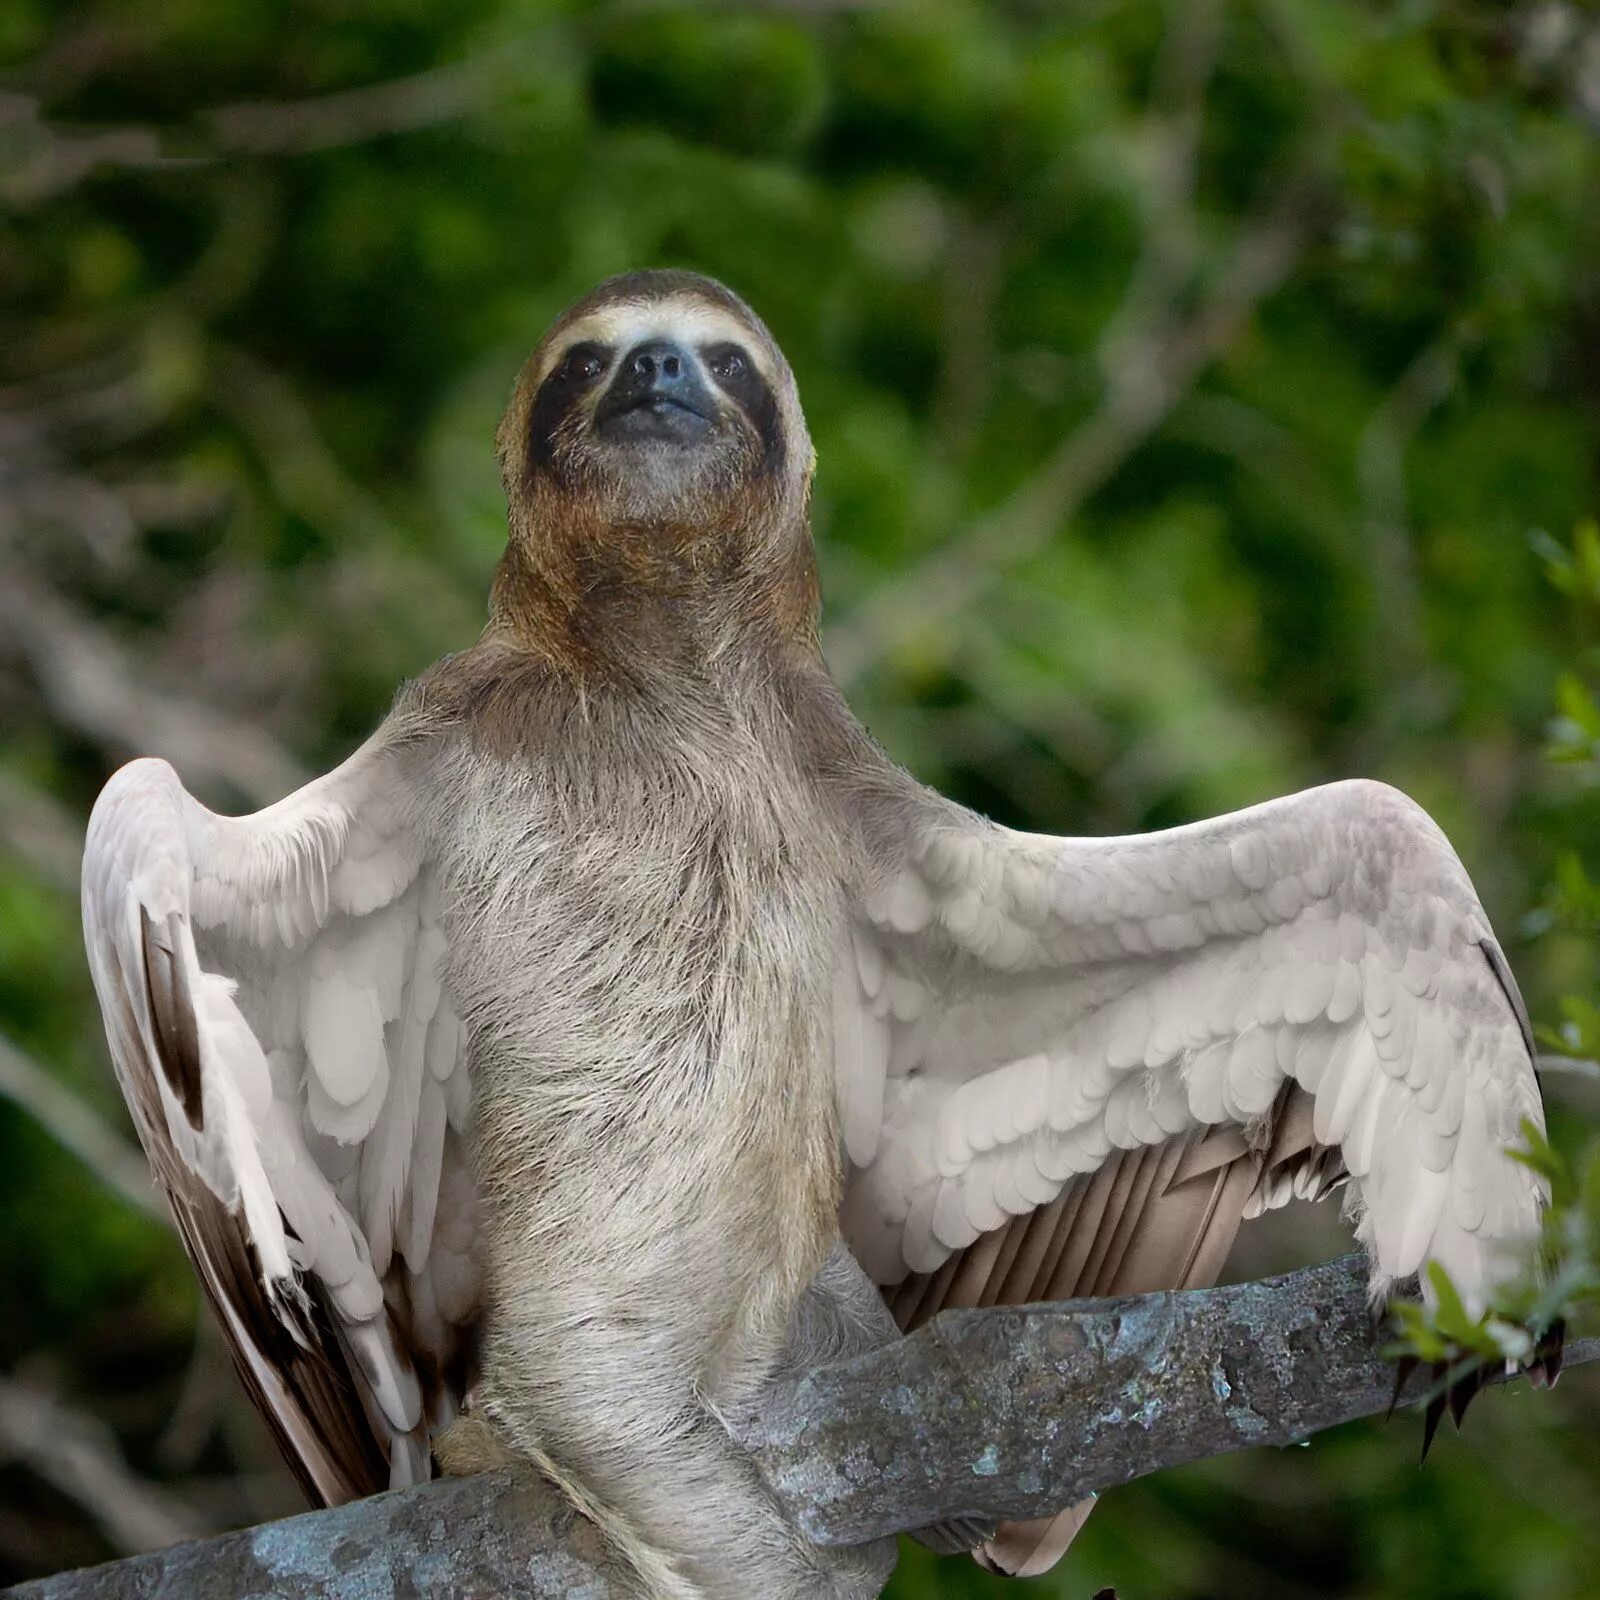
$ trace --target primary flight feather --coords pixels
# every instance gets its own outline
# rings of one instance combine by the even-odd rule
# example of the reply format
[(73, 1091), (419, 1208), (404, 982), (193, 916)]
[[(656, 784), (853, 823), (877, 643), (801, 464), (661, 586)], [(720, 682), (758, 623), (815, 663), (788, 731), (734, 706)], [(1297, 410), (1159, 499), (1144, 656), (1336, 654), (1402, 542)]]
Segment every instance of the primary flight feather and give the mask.
[[(1526, 1020), (1502, 953), (1450, 844), (1417, 806), (1382, 784), (1344, 782), (1166, 833), (1116, 839), (1051, 838), (998, 828), (915, 783), (857, 725), (825, 670), (807, 506), (812, 454), (791, 373), (763, 324), (719, 284), (659, 271), (609, 280), (558, 319), (524, 368), (498, 437), (511, 529), (482, 639), (403, 688), (386, 723), (337, 770), (251, 818), (214, 816), (162, 761), (136, 761), (111, 778), (91, 818), (82, 879), (85, 937), (115, 1065), (139, 1132), (247, 1384), (310, 1493), (331, 1503), (501, 1454), (538, 1464), (608, 1531), (650, 1596), (865, 1596), (883, 1583), (886, 1552), (816, 1550), (781, 1517), (717, 1414), (807, 1356), (807, 1339), (868, 1336), (881, 1290), (903, 1327), (948, 1307), (1209, 1283), (1246, 1214), (1345, 1185), (1377, 1294), (1439, 1262), (1480, 1309), (1538, 1228), (1540, 1181), (1505, 1153), (1542, 1116)], [(1044, 1524), (1002, 1528), (981, 1559), (1012, 1572), (1047, 1566), (1082, 1520), (1082, 1507)]]

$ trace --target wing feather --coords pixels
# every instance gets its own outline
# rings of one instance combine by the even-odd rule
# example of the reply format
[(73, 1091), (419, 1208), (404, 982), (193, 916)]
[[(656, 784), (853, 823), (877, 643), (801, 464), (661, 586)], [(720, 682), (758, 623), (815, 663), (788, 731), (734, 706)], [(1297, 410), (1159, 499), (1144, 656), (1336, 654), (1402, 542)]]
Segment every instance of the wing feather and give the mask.
[[(1372, 1225), (1375, 1293), (1430, 1259), (1415, 1243), (1449, 1198), (1417, 1173), (1442, 1173), (1463, 1196), (1451, 1214), (1490, 1232), (1481, 1260), (1537, 1227), (1539, 1182), (1503, 1153), (1541, 1110), (1515, 988), (1459, 861), (1426, 815), (1392, 789), (1351, 782), (1162, 835), (1072, 841), (1010, 833), (947, 807), (923, 822), (883, 886), (857, 907), (837, 1008), (842, 1108), (853, 1165), (845, 1225), (901, 1233), (901, 1270), (924, 1270), (1011, 1216), (1024, 1216), (1117, 1151), (1156, 1146), (1193, 1128), (1268, 1123), (1292, 1084), (1311, 1096), (1314, 1143), (1338, 1151), (1364, 1206), (1383, 1212)], [(914, 1031), (880, 1001), (897, 983), (921, 989)], [(859, 1016), (884, 1024), (890, 1037), (863, 1072)], [(1459, 1285), (1469, 1304), (1482, 1305), (1494, 1282), (1493, 1269)]]
[[(476, 1306), (475, 1211), (464, 1161), (449, 1167), (450, 1206), (443, 1208), (446, 1127), (465, 1121), (465, 1039), (443, 996), (438, 896), (407, 810), (398, 739), (382, 732), (339, 769), (253, 817), (216, 817), (191, 798), (165, 762), (135, 761), (110, 780), (92, 814), (82, 870), (85, 939), (115, 1066), (139, 1133), (246, 1383), (310, 1494), (332, 1503), (428, 1474), (428, 1421), (454, 1411), (464, 1377), (464, 1353)], [(430, 1258), (440, 1263), (442, 1294), (427, 1276)]]
[[(1169, 833), (1097, 841), (1018, 834), (983, 822), (906, 783), (904, 812), (873, 889), (852, 908), (835, 1005), (841, 1111), (851, 1163), (841, 1226), (907, 1328), (950, 1305), (1128, 1292), (1212, 1282), (1244, 1216), (1348, 1184), (1376, 1295), (1439, 1260), (1472, 1308), (1481, 1307), (1536, 1230), (1544, 1193), (1539, 1180), (1508, 1156), (1524, 1119), (1543, 1125), (1525, 1011), (1466, 874), (1437, 827), (1403, 795), (1376, 783), (1342, 783)], [(1005, 1529), (993, 1555), (1011, 1570), (1042, 1571), (1083, 1519), (1078, 1507), (1051, 1524)], [(862, 1051), (858, 1015), (869, 1013), (887, 1029), (887, 1045)]]

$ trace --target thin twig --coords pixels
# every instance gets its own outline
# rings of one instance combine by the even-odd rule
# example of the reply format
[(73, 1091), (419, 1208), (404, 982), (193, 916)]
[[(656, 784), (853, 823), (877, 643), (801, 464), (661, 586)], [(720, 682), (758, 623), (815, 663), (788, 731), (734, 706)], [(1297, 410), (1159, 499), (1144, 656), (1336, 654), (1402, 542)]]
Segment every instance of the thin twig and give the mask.
[(229, 104), (202, 114), (220, 149), (245, 154), (301, 154), (341, 147), (457, 121), (485, 104), (499, 86), (513, 82), (516, 67), (527, 59), (531, 41), (525, 36), (459, 61), (404, 77), (290, 102), (255, 101)]
[(412, 75), (293, 101), (238, 102), (201, 111), (194, 127), (169, 127), (139, 124), (72, 126), (49, 120), (37, 96), (0, 92), (0, 122), (10, 139), (10, 166), (0, 170), (0, 195), (17, 205), (39, 205), (106, 168), (140, 170), (209, 165), (230, 156), (296, 155), (353, 145), (459, 121), (489, 103), (503, 89), (513, 86), (535, 40), (526, 35), (459, 61)]
[(0, 840), (51, 886), (77, 896), (81, 859), (82, 823), (60, 802), (7, 769), (0, 767)]
[(1600, 1063), (1593, 1060), (1551, 1052), (1540, 1052), (1536, 1064), (1538, 1072), (1561, 1074), (1600, 1080)]
[[(1372, 675), (1393, 681), (1414, 692), (1424, 654), (1413, 535), (1407, 497), (1405, 460), (1414, 437), (1429, 416), (1446, 400), (1457, 382), (1462, 353), (1478, 341), (1478, 331), (1468, 322), (1452, 326), (1418, 353), (1372, 413), (1358, 441), (1356, 466), (1371, 574), (1373, 617), (1368, 633)], [(1404, 708), (1405, 694), (1380, 697), (1387, 717), (1392, 721)]]
[(1208, 304), (1174, 333), (1164, 329), (1128, 352), (1099, 408), (1059, 446), (1034, 475), (1000, 505), (905, 578), (883, 587), (829, 633), (826, 650), (835, 677), (846, 687), (909, 636), (958, 613), (1019, 562), (1040, 550), (1156, 429), (1209, 363), (1235, 340), (1261, 299), (1280, 284), (1299, 254), (1310, 226), (1305, 205), (1291, 202), (1251, 229), (1239, 243)]
[(114, 757), (148, 753), (164, 756), (184, 773), (185, 781), (228, 785), (259, 805), (268, 803), (306, 782), (307, 772), (271, 736), (200, 701), (157, 690), (135, 666), (128, 652), (104, 629), (91, 623), (60, 597), (11, 568), (0, 588), (0, 626), (27, 657), (52, 714)]
[(0, 1454), (25, 1463), (40, 1477), (87, 1509), (115, 1548), (131, 1553), (160, 1549), (179, 1541), (196, 1538), (208, 1531), (204, 1519), (178, 1496), (137, 1476), (125, 1461), (110, 1430), (96, 1418), (14, 1378), (0, 1377)]
[(145, 1157), (77, 1096), (35, 1062), (4, 1035), (0, 1033), (0, 1093), (31, 1115), (57, 1142), (80, 1159), (104, 1183), (135, 1208), (165, 1226), (171, 1223), (165, 1206), (158, 1198)]
[(192, 1469), (210, 1438), (222, 1408), (237, 1391), (220, 1333), (208, 1307), (203, 1301), (197, 1306), (192, 1351), (181, 1389), (155, 1448), (155, 1457), (166, 1470), (176, 1473)]

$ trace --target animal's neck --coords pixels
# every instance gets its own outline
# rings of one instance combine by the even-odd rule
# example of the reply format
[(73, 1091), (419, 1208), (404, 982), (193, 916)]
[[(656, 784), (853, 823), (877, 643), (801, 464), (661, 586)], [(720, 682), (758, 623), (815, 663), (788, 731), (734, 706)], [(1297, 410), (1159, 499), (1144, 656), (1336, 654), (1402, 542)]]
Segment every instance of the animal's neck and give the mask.
[[(557, 671), (584, 685), (692, 676), (757, 652), (818, 660), (815, 565), (808, 536), (781, 542), (723, 533), (708, 538), (702, 531), (628, 527), (599, 530), (523, 531), (515, 526), (491, 590), (491, 629), (546, 659)], [(776, 549), (781, 555), (753, 556), (750, 552)]]

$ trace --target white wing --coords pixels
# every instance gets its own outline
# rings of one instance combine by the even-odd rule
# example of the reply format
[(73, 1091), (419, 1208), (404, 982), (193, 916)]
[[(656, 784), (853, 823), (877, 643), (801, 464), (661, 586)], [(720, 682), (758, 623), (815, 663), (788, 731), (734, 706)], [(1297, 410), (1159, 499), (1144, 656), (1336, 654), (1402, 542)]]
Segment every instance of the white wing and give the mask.
[(445, 952), (436, 879), (416, 839), (400, 740), (381, 732), (340, 768), (253, 817), (221, 818), (194, 801), (164, 761), (136, 760), (113, 776), (94, 807), (85, 848), (82, 902), (87, 951), (118, 1076), (145, 1147), (234, 1350), (236, 1363), (308, 1489), (329, 1503), (429, 1476), (428, 1427), (454, 1413), (478, 1290), (474, 1248), (474, 1189), (460, 1140), (468, 1105), (464, 1036), (442, 982)]
[[(843, 1217), (847, 1236), (880, 1283), (933, 1272), (1036, 1208), (1055, 1206), (1063, 1235), (1081, 1224), (1087, 1175), (1149, 1147), (1174, 1152), (1166, 1184), (1189, 1181), (1205, 1129), (1235, 1127), (1236, 1148), (1264, 1151), (1294, 1108), (1311, 1113), (1294, 1162), (1265, 1161), (1247, 1210), (1325, 1188), (1348, 1172), (1377, 1294), (1436, 1260), (1448, 1269), (1469, 1305), (1479, 1308), (1539, 1220), (1541, 1185), (1504, 1152), (1543, 1117), (1522, 1004), (1466, 873), (1436, 825), (1404, 795), (1377, 783), (1339, 783), (1194, 826), (1143, 836), (1079, 841), (1009, 832), (926, 796), (912, 804), (898, 859), (856, 911), (837, 986), (839, 1089), (851, 1171)], [(1036, 1256), (1071, 1246), (1060, 1237), (1023, 1243)], [(1151, 1191), (1149, 1175), (1119, 1203), (1138, 1207)], [(1092, 1227), (1110, 1231), (1103, 1196)]]

